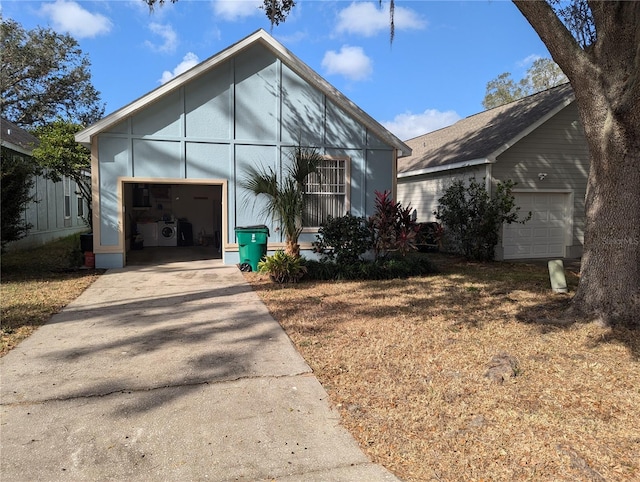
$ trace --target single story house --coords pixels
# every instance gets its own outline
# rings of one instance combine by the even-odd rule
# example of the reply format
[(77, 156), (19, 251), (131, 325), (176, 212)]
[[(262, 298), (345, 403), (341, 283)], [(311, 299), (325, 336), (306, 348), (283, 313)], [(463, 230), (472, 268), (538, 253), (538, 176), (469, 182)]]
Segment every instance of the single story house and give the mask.
[[(7, 250), (21, 249), (41, 245), (59, 238), (85, 231), (89, 229), (85, 219), (88, 211), (87, 203), (79, 194), (75, 181), (66, 177), (60, 182), (54, 182), (47, 178), (44, 171), (42, 174), (34, 177), (31, 192), (32, 201), (24, 207), (24, 223), (30, 226), (24, 238), (12, 242), (5, 246)], [(2, 149), (2, 156), (25, 159), (31, 158), (33, 149), (38, 145), (38, 139), (30, 133), (4, 118), (0, 118), (0, 141)]]
[(434, 221), (439, 199), (454, 179), (484, 178), (489, 193), (499, 181), (512, 180), (517, 183), (514, 189), (516, 203), (523, 213), (532, 212), (532, 217), (527, 223), (504, 225), (501, 242), (497, 248), (496, 259), (560, 258), (579, 258), (582, 253), (585, 212), (584, 202), (589, 168), (589, 154), (571, 85), (564, 84), (501, 106), (467, 117), (448, 127), (406, 141), (413, 154), (398, 160), (398, 201), (416, 207), (418, 222)]
[[(249, 194), (241, 187), (245, 166), (260, 165), (282, 174), (294, 146), (313, 147), (326, 158), (320, 169), (329, 181), (314, 185), (313, 193), (323, 215), (371, 215), (374, 209), (374, 191), (395, 190), (398, 157), (411, 154), (409, 148), (262, 29), (254, 33), (78, 133), (75, 140), (91, 148), (92, 160), (94, 253), (97, 268), (124, 267), (134, 238), (142, 234), (143, 246), (174, 246), (182, 244), (211, 244), (227, 265), (239, 262), (235, 228), (266, 224), (270, 232), (268, 251), (284, 248), (282, 233), (262, 211), (262, 200)], [(302, 253), (309, 254), (322, 218), (318, 217), (305, 228), (300, 240)]]

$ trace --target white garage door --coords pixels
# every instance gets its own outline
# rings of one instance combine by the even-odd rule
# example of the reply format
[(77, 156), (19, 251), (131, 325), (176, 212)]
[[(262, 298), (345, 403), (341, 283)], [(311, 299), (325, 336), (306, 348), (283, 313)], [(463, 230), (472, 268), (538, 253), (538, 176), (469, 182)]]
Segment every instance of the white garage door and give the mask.
[(547, 258), (561, 258), (565, 256), (565, 236), (567, 231), (568, 215), (568, 203), (569, 195), (565, 193), (514, 193), (516, 205), (521, 207), (520, 212), (524, 217), (529, 212), (533, 213), (531, 218), (526, 224), (515, 224), (505, 225), (503, 231), (503, 247), (504, 259)]

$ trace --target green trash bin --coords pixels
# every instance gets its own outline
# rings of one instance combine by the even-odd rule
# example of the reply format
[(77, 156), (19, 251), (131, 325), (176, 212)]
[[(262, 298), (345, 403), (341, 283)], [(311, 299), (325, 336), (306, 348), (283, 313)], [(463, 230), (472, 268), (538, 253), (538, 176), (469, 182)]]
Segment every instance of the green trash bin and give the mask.
[(269, 230), (267, 226), (263, 225), (255, 225), (257, 226), (236, 227), (235, 232), (239, 246), (239, 251), (240, 269), (243, 271), (258, 271), (258, 262), (266, 255), (267, 249), (267, 239), (269, 236)]

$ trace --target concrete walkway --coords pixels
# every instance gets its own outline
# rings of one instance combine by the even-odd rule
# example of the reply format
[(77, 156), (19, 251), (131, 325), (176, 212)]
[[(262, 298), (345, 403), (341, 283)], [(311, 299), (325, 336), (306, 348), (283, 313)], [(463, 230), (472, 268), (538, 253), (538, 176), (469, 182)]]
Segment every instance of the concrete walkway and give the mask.
[(351, 436), (339, 424), (339, 414), (330, 409), (326, 393), (276, 321), (236, 268), (222, 265), (220, 261), (205, 260), (107, 271), (72, 304), (0, 360), (1, 406), (0, 421), (1, 481), (110, 480), (188, 481), (193, 480), (236, 481), (390, 481), (399, 479), (368, 460)]

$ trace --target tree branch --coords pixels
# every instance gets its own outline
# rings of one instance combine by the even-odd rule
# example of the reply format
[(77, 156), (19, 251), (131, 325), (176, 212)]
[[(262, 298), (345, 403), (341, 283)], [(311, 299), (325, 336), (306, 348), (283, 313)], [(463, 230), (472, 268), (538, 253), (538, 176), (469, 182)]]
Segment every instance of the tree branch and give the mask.
[(560, 20), (550, 5), (545, 1), (513, 0), (513, 2), (534, 29), (548, 49), (552, 57), (571, 81), (577, 77), (583, 75), (594, 67), (589, 57), (571, 33)]

